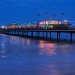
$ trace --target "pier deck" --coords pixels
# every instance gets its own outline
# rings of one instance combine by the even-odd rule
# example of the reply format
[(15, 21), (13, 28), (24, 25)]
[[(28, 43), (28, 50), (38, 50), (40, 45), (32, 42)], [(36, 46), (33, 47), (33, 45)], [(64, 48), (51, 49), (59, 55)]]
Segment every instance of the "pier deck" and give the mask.
[[(63, 36), (59, 34), (64, 33), (69, 33), (70, 37), (70, 42), (73, 42), (73, 35), (75, 32), (75, 30), (31, 30), (17, 29), (18, 30), (14, 29), (1, 29), (0, 32), (3, 34), (18, 35), (21, 36), (25, 36), (26, 37), (27, 36), (28, 37), (30, 32), (32, 38), (33, 36), (34, 38), (34, 32), (36, 35), (36, 37), (40, 38), (40, 32), (41, 34), (43, 39), (44, 37), (44, 34), (46, 34), (46, 37), (45, 38), (48, 38), (48, 34), (49, 34), (50, 38), (49, 36), (50, 39), (52, 39), (52, 34), (53, 32), (57, 34), (55, 37), (56, 37), (57, 41), (57, 42), (61, 41), (61, 36)], [(41, 33), (41, 32), (42, 32), (43, 33)]]

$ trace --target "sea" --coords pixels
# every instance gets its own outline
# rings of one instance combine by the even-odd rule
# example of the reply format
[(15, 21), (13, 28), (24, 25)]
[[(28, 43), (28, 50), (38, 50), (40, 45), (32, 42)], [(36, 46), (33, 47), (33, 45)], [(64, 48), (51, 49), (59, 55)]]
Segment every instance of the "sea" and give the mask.
[(70, 43), (52, 42), (40, 39), (25, 38), (25, 37), (14, 36), (8, 35), (0, 34), (0, 75), (75, 75), (75, 43)]

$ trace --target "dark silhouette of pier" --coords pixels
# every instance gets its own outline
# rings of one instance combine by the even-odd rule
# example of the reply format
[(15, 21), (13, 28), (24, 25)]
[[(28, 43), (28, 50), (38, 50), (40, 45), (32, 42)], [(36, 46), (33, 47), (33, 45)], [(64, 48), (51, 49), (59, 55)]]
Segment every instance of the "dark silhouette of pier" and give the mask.
[[(75, 32), (75, 30), (34, 30), (30, 29), (26, 30), (22, 29), (0, 29), (0, 33), (3, 34), (11, 35), (20, 36), (29, 37), (38, 38), (42, 38), (40, 37), (44, 38), (48, 39), (47, 38), (51, 40), (52, 38), (52, 33), (56, 33), (58, 35), (55, 35), (57, 42), (60, 42), (61, 40), (61, 36), (64, 36), (60, 34), (63, 33), (67, 33), (65, 34), (69, 33), (70, 39), (69, 40), (72, 44), (73, 40), (73, 35)], [(65, 41), (67, 37), (65, 35)], [(36, 36), (33, 35), (36, 34)], [(41, 37), (40, 35), (41, 32)], [(29, 36), (29, 34), (30, 34), (30, 35)], [(48, 38), (48, 36), (49, 36), (49, 37)], [(63, 40), (64, 40), (64, 39), (63, 38)]]

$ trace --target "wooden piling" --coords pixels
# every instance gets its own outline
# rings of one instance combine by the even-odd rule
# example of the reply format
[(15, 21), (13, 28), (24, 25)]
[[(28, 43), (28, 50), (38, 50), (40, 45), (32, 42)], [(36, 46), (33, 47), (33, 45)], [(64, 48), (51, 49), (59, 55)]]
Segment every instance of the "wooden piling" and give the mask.
[(50, 33), (50, 41), (51, 39), (51, 31)]
[(70, 41), (72, 44), (72, 31), (70, 34)]

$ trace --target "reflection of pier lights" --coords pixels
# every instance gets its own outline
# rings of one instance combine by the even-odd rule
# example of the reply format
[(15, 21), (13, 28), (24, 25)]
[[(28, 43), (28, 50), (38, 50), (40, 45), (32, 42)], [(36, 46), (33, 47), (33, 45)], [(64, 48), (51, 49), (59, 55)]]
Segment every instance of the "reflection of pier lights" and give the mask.
[[(40, 54), (55, 55), (57, 53), (55, 52), (55, 44), (52, 43), (48, 43), (46, 44), (44, 43), (44, 41), (39, 41), (39, 45), (40, 45), (41, 50), (40, 50)], [(44, 48), (43, 50), (42, 48)], [(46, 48), (47, 48), (47, 49)], [(46, 49), (46, 50), (45, 49)]]

